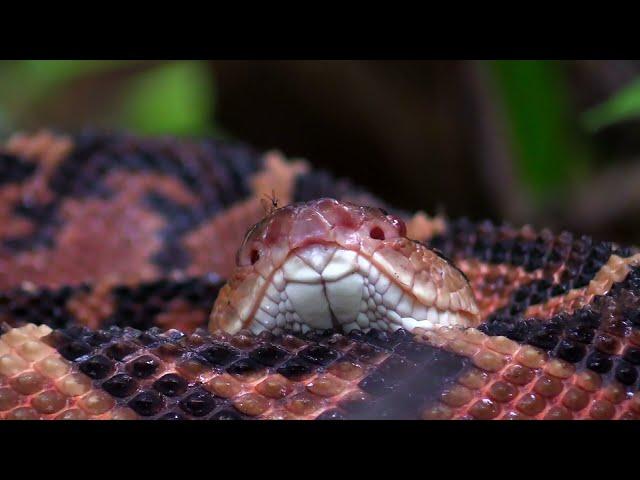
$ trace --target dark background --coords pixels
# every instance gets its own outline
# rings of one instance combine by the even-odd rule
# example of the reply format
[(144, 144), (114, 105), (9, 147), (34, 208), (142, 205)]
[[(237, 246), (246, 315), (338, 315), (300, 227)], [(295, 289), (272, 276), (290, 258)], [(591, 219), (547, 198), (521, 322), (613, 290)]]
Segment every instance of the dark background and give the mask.
[(48, 127), (74, 132), (86, 127), (125, 129), (144, 134), (207, 135), (244, 141), (260, 149), (277, 148), (290, 157), (304, 157), (316, 165), (360, 183), (397, 206), (477, 219), (488, 218), (589, 233), (603, 239), (640, 244), (640, 133), (640, 61), (316, 61), (0, 61), (0, 131), (5, 139), (12, 131)]

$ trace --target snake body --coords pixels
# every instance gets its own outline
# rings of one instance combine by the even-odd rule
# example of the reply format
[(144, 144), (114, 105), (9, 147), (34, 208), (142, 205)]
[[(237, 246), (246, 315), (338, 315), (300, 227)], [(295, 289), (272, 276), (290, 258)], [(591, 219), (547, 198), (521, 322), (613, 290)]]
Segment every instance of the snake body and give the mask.
[[(416, 215), (393, 209), (360, 188), (275, 153), (261, 154), (246, 147), (210, 140), (194, 141), (89, 132), (74, 136), (45, 133), (13, 136), (0, 150), (0, 418), (7, 419), (317, 419), (361, 418), (488, 419), (634, 419), (640, 415), (637, 368), (640, 363), (640, 258), (638, 250), (569, 233)], [(407, 236), (453, 277), (468, 279), (474, 302), (468, 302), (465, 325), (402, 324), (386, 328), (344, 328), (334, 311), (330, 328), (271, 331), (246, 324), (207, 329), (207, 322), (215, 301), (230, 298), (236, 269), (236, 253), (248, 228), (265, 217), (265, 194), (277, 199), (279, 205), (308, 202), (275, 210), (282, 213), (311, 206), (317, 210), (319, 197), (338, 199), (330, 205), (366, 205), (389, 220), (384, 229), (406, 222)], [(237, 261), (251, 264), (254, 236), (264, 228), (249, 233)], [(404, 232), (383, 230), (386, 242), (404, 243)], [(389, 255), (390, 269), (401, 272), (397, 258)]]

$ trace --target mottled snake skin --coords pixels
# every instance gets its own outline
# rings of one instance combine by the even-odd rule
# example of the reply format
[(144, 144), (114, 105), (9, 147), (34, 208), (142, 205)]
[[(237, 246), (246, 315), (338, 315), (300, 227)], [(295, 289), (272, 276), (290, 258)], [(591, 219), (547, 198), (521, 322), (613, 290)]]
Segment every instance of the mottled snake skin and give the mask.
[(0, 419), (458, 419), (634, 419), (640, 416), (637, 369), (640, 364), (640, 257), (637, 250), (569, 233), (419, 216), (410, 225), (415, 235), (453, 260), (469, 279), (484, 321), (478, 329), (422, 331), (323, 333), (286, 336), (208, 333), (205, 323), (218, 292), (233, 266), (235, 252), (246, 229), (263, 216), (265, 194), (275, 195), (281, 205), (324, 196), (381, 206), (381, 201), (302, 162), (288, 162), (277, 153), (261, 154), (245, 147), (209, 140), (144, 139), (122, 134), (85, 133), (74, 136), (45, 133), (13, 136), (0, 152)]

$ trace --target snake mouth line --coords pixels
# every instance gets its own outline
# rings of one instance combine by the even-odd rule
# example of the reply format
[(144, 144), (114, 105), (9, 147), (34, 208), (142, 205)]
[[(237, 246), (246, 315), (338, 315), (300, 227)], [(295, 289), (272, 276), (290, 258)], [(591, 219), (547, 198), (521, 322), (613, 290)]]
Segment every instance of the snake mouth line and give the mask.
[(410, 331), (417, 327), (428, 329), (438, 326), (469, 326), (472, 322), (472, 312), (461, 309), (439, 309), (434, 298), (430, 303), (421, 302), (413, 288), (406, 288), (397, 281), (397, 272), (389, 271), (381, 264), (362, 252), (342, 248), (334, 244), (313, 244), (291, 251), (281, 267), (275, 270), (267, 280), (261, 294), (256, 300), (248, 328), (256, 335), (265, 330), (278, 334), (289, 331), (306, 333), (311, 330), (340, 329), (346, 332), (359, 329), (365, 332), (373, 328), (392, 332), (402, 327)]

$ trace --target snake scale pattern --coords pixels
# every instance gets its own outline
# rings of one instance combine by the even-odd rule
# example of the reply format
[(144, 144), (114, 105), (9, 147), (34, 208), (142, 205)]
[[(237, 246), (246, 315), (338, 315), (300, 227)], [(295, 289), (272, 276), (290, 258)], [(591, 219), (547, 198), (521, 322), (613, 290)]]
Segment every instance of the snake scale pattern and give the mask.
[[(87, 132), (73, 136), (46, 132), (13, 135), (0, 149), (0, 419), (639, 419), (638, 368), (640, 364), (640, 257), (639, 250), (570, 233), (427, 216), (394, 210), (358, 187), (274, 152), (263, 154), (247, 147), (210, 140), (146, 139), (130, 135)], [(209, 331), (206, 323), (218, 293), (233, 270), (235, 253), (247, 229), (265, 215), (265, 194), (282, 205), (324, 197), (381, 207), (405, 219), (411, 237), (449, 257), (469, 280), (482, 320), (477, 328), (459, 329), (447, 328), (381, 331), (263, 333)]]

